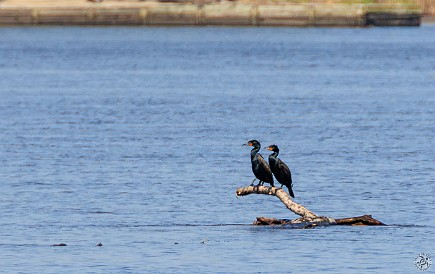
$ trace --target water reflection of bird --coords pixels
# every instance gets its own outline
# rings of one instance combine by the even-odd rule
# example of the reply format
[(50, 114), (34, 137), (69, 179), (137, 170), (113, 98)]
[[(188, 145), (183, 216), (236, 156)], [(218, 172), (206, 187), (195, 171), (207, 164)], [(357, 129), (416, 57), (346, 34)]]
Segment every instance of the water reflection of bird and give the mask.
[(288, 188), (290, 196), (294, 198), (294, 194), (292, 190), (292, 181), (291, 172), (287, 165), (280, 159), (278, 158), (279, 150), (278, 146), (276, 145), (271, 145), (265, 148), (274, 152), (268, 156), (270, 157), (268, 158), (270, 167), (276, 179), (281, 185), (281, 187), (284, 185)]
[[(243, 145), (252, 146), (254, 147), (251, 151), (251, 156), (252, 170), (256, 178), (260, 180), (259, 184), (257, 185), (263, 185), (264, 182), (269, 183), (273, 188), (274, 184), (273, 176), (269, 166), (262, 156), (257, 152), (259, 151), (261, 147), (260, 143), (256, 140), (251, 140), (249, 141)], [(253, 184), (256, 179), (254, 179), (251, 185), (254, 185)]]

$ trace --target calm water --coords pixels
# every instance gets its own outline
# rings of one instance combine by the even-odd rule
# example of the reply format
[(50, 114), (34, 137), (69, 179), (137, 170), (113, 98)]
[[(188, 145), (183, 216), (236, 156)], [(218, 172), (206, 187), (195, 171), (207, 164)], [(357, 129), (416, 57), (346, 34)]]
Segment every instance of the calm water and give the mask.
[[(414, 264), (415, 257), (424, 251), (435, 260), (435, 199), (435, 24), (416, 28), (322, 29), (262, 28), (0, 28), (0, 273), (201, 273), (218, 272), (317, 273), (419, 273)], [(292, 168), (296, 200), (318, 214), (337, 218), (371, 214), (391, 227), (332, 227), (304, 230), (255, 227), (250, 225), (257, 216), (295, 218), (275, 197), (254, 195), (237, 199), (234, 194), (237, 187), (248, 185), (253, 178), (250, 168), (249, 148), (240, 146), (253, 137), (266, 145), (277, 143), (281, 149), (281, 158)], [(50, 247), (65, 242), (68, 247)]]

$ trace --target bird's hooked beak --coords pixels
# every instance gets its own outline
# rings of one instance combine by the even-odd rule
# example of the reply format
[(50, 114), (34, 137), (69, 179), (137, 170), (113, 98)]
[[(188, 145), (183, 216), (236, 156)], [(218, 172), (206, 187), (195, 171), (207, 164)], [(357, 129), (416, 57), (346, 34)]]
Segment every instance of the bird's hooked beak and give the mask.
[(253, 146), (252, 143), (248, 142), (242, 145), (243, 146)]
[(274, 150), (269, 146), (267, 147), (264, 148), (271, 151)]

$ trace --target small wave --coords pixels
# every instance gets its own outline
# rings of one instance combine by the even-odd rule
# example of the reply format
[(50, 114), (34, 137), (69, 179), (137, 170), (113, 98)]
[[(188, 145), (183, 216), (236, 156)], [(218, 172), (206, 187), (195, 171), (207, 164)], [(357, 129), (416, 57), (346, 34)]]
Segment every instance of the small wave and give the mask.
[(93, 211), (89, 213), (96, 214), (116, 214), (114, 212), (104, 211)]
[(386, 227), (392, 227), (409, 228), (422, 228), (431, 227), (427, 225), (411, 224), (390, 224)]

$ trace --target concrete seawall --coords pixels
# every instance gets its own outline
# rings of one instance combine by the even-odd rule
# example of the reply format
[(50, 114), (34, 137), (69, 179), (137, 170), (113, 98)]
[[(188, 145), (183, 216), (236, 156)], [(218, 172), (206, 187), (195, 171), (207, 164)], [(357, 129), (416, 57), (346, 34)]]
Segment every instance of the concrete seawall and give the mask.
[(329, 4), (264, 4), (227, 2), (204, 4), (183, 4), (148, 2), (139, 2), (132, 4), (125, 5), (119, 4), (115, 5), (88, 3), (80, 6), (74, 5), (61, 5), (57, 6), (47, 5), (27, 5), (23, 6), (11, 5), (0, 5), (0, 25), (135, 25), (158, 26), (190, 25), (194, 26), (211, 25), (257, 26), (324, 26), (347, 27), (380, 26), (419, 26), (421, 22), (421, 12), (417, 9), (402, 5), (397, 5)]

